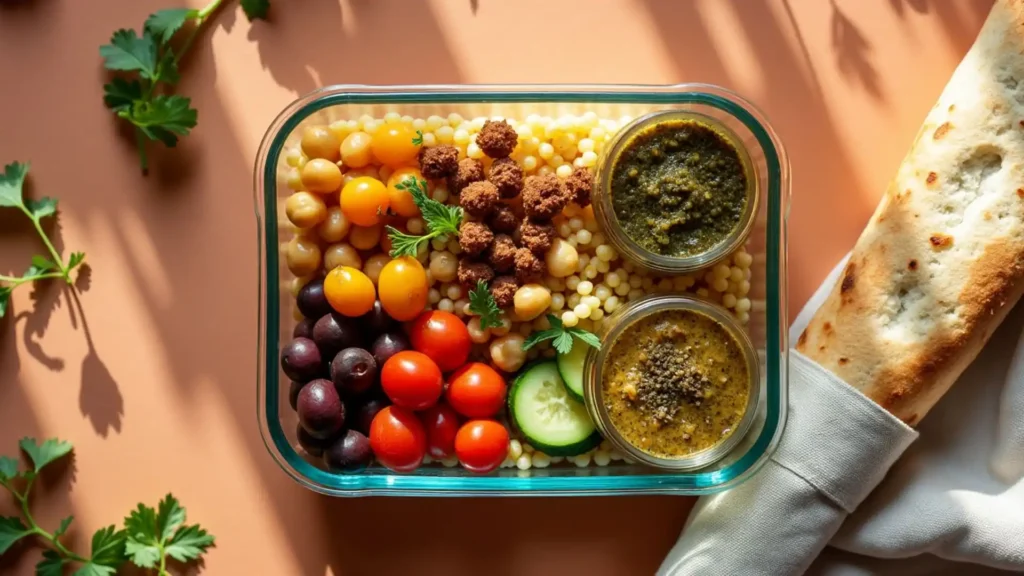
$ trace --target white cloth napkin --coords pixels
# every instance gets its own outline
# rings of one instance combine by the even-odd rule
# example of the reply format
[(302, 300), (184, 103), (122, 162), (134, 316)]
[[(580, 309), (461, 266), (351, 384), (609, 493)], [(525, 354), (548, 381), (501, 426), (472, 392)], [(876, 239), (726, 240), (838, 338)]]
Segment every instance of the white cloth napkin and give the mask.
[[(1024, 338), (1024, 306), (1016, 307), (985, 349), (915, 432), (829, 372), (795, 351), (790, 352), (790, 417), (779, 447), (767, 466), (747, 482), (727, 492), (699, 499), (680, 537), (658, 572), (663, 575), (785, 575), (806, 573), (825, 576), (975, 574), (1004, 573), (999, 569), (1024, 571)], [(840, 263), (804, 308), (789, 331), (794, 342), (834, 284), (845, 263)]]

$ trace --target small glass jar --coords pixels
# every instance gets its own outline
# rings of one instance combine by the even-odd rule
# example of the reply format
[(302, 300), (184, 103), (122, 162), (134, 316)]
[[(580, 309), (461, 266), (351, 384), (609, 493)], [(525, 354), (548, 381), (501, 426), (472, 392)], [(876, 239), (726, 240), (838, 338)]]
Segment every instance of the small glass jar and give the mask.
[[(653, 271), (669, 274), (683, 274), (710, 267), (727, 257), (743, 245), (753, 228), (759, 201), (759, 181), (747, 148), (729, 125), (740, 121), (719, 107), (697, 105), (693, 109), (657, 111), (641, 116), (625, 126), (605, 147), (599, 159), (595, 177), (593, 200), (595, 217), (617, 251), (632, 262)], [(746, 177), (746, 202), (739, 221), (730, 233), (706, 251), (686, 256), (673, 256), (656, 253), (641, 246), (626, 234), (619, 222), (612, 203), (612, 174), (615, 164), (625, 147), (631, 144), (636, 136), (658, 124), (679, 121), (694, 121), (712, 129), (733, 146), (737, 152)]]
[[(751, 427), (759, 400), (760, 384), (760, 362), (752, 342), (740, 324), (722, 307), (702, 300), (678, 295), (654, 294), (636, 300), (617, 310), (604, 321), (600, 335), (603, 345), (600, 350), (590, 349), (584, 364), (584, 397), (587, 410), (602, 436), (621, 452), (638, 462), (652, 467), (677, 471), (693, 470), (707, 466), (729, 454), (743, 438)], [(743, 415), (730, 435), (709, 448), (685, 456), (673, 457), (661, 457), (642, 450), (624, 438), (613, 424), (603, 401), (603, 365), (621, 333), (634, 323), (659, 312), (676, 310), (694, 312), (708, 317), (722, 326), (735, 340), (747, 365), (749, 383), (748, 400)]]

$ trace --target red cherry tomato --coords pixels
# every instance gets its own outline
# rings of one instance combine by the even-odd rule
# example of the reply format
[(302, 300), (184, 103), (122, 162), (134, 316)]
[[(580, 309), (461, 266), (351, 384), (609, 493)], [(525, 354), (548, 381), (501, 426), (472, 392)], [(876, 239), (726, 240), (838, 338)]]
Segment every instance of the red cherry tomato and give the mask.
[(484, 473), (497, 469), (507, 456), (509, 444), (509, 435), (507, 429), (498, 422), (491, 420), (472, 420), (463, 425), (456, 434), (455, 443), (455, 452), (463, 467), (473, 472)]
[(454, 443), (460, 425), (458, 414), (447, 404), (439, 403), (420, 413), (420, 418), (423, 423), (427, 436), (427, 452), (431, 457), (440, 459), (452, 456), (455, 452)]
[(485, 364), (474, 362), (464, 366), (451, 375), (446, 395), (449, 404), (460, 414), (469, 418), (489, 418), (495, 416), (502, 408), (505, 402), (507, 388), (505, 380), (497, 371)]
[(389, 406), (381, 410), (374, 418), (370, 427), (370, 445), (377, 460), (386, 467), (397, 472), (408, 472), (416, 469), (421, 463), (426, 450), (426, 434), (421, 423), (413, 412), (396, 406)]
[(414, 349), (426, 354), (436, 362), (443, 372), (447, 372), (455, 369), (466, 363), (472, 345), (466, 324), (454, 314), (437, 310), (423, 312), (413, 323), (410, 329), (410, 339)]
[(381, 387), (395, 405), (413, 410), (422, 410), (435, 404), (443, 392), (442, 374), (437, 364), (426, 355), (420, 352), (407, 350), (395, 354), (386, 361), (381, 371)]

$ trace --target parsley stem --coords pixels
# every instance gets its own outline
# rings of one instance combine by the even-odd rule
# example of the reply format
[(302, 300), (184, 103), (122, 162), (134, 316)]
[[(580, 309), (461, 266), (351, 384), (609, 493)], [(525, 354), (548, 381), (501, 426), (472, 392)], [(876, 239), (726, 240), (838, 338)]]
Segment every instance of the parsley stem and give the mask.
[(28, 478), (25, 489), (23, 494), (11, 489), (11, 492), (20, 503), (23, 517), (28, 523), (32, 533), (46, 540), (52, 544), (56, 551), (66, 558), (82, 563), (88, 563), (88, 559), (81, 556), (66, 548), (55, 535), (41, 528), (36, 522), (29, 509), (28, 500), (29, 493), (35, 480), (34, 476)]
[(59, 267), (60, 272), (59, 277), (63, 277), (66, 282), (70, 285), (72, 283), (69, 275), (69, 271), (63, 261), (60, 255), (55, 248), (42, 228), (40, 220), (33, 215), (29, 214), (35, 228), (51, 255), (55, 264)]
[(148, 172), (148, 157), (146, 149), (146, 142), (144, 134), (140, 128), (136, 127), (135, 132), (137, 148), (139, 153), (141, 166), (143, 173)]
[(177, 65), (192, 46), (200, 30), (207, 20), (222, 4), (224, 0), (212, 0), (207, 6), (201, 9), (196, 13), (195, 24), (179, 51), (175, 55), (174, 64)]
[(8, 283), (9, 288), (13, 288), (21, 284), (27, 283), (39, 280), (54, 278), (65, 278), (64, 274), (61, 272), (49, 272), (43, 274), (21, 277), (15, 277), (0, 275), (0, 281)]

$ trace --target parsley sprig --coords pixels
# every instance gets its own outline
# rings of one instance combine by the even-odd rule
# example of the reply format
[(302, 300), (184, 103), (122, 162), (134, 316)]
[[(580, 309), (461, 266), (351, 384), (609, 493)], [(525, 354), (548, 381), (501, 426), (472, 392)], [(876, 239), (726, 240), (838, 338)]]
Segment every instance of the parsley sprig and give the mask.
[(412, 140), (412, 144), (418, 146), (422, 146), (424, 141), (423, 134), (422, 130), (416, 130), (415, 136)]
[(407, 234), (391, 226), (386, 227), (387, 232), (392, 244), (390, 256), (396, 258), (403, 256), (416, 256), (420, 245), (436, 237), (448, 234), (457, 236), (463, 216), (462, 208), (445, 204), (432, 199), (427, 194), (427, 181), (423, 179), (409, 178), (395, 185), (396, 189), (407, 191), (412, 195), (415, 204), (419, 209), (428, 231), (425, 235), (413, 235)]
[(170, 575), (166, 568), (168, 557), (181, 562), (197, 561), (214, 543), (215, 538), (197, 525), (186, 525), (186, 511), (172, 495), (168, 494), (155, 509), (141, 504), (124, 519), (125, 529), (119, 529), (114, 525), (102, 528), (93, 534), (89, 556), (83, 556), (67, 548), (61, 541), (74, 519), (73, 515), (64, 518), (57, 529), (50, 533), (38, 525), (29, 508), (31, 490), (44, 467), (68, 455), (73, 449), (69, 442), (50, 439), (41, 443), (31, 438), (24, 438), (18, 445), (28, 457), (32, 467), (20, 471), (18, 459), (5, 456), (0, 457), (0, 485), (11, 493), (20, 506), (21, 516), (0, 517), (0, 556), (22, 539), (35, 537), (45, 542), (48, 547), (36, 568), (36, 576), (61, 576), (67, 564), (80, 564), (73, 576), (109, 576), (117, 573), (120, 567), (129, 561), (139, 567), (158, 570), (158, 576)]
[(15, 162), (6, 166), (0, 177), (0, 208), (17, 208), (30, 219), (48, 251), (50, 256), (38, 255), (33, 256), (29, 268), (22, 276), (8, 276), (0, 274), (0, 317), (4, 316), (9, 305), (11, 294), (16, 287), (39, 280), (61, 278), (71, 286), (71, 271), (81, 265), (85, 257), (83, 252), (70, 253), (69, 260), (65, 263), (42, 227), (42, 220), (57, 213), (57, 200), (46, 197), (37, 200), (25, 199), (24, 194), (24, 183), (30, 168), (28, 163)]
[(600, 339), (593, 333), (583, 329), (574, 327), (566, 328), (560, 318), (550, 313), (547, 317), (551, 325), (550, 329), (532, 333), (526, 339), (523, 346), (524, 351), (546, 340), (552, 340), (553, 347), (561, 354), (568, 354), (572, 349), (575, 338), (595, 348), (600, 350)]
[(483, 280), (479, 280), (477, 285), (469, 294), (469, 308), (471, 312), (479, 316), (481, 329), (485, 330), (490, 327), (499, 327), (503, 324), (500, 317), (501, 311), (487, 285)]
[[(176, 8), (159, 11), (147, 17), (140, 36), (133, 29), (119, 29), (113, 33), (110, 43), (99, 48), (106, 69), (126, 75), (116, 77), (104, 86), (104, 102), (117, 116), (133, 125), (142, 171), (148, 171), (147, 143), (156, 140), (169, 147), (176, 146), (179, 136), (187, 136), (197, 123), (198, 116), (188, 97), (167, 93), (180, 79), (178, 68), (181, 60), (192, 45), (202, 27), (221, 6), (225, 0), (212, 0), (206, 7), (199, 9)], [(241, 0), (241, 6), (250, 20), (266, 18), (270, 0)], [(177, 49), (171, 45), (178, 32), (191, 22), (193, 25), (186, 38)]]

